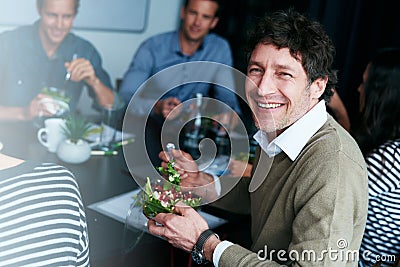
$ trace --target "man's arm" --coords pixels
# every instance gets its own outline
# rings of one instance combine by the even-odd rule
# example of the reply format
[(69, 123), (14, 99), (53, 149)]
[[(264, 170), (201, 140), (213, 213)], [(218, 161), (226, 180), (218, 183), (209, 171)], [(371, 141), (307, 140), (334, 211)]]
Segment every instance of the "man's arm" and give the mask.
[(15, 120), (22, 121), (29, 120), (30, 117), (28, 113), (27, 114), (27, 109), (23, 107), (8, 107), (0, 106), (0, 120)]
[[(133, 96), (141, 86), (152, 74), (152, 70), (154, 63), (154, 57), (150, 42), (146, 41), (139, 47), (132, 60), (128, 69), (124, 75), (119, 91), (119, 95), (128, 105)], [(159, 93), (153, 88), (146, 88), (146, 90), (141, 90), (138, 95), (135, 95), (135, 103), (129, 106), (129, 110), (133, 115), (143, 116), (150, 113), (151, 109), (156, 103), (157, 99), (162, 95), (156, 95)], [(156, 97), (151, 97), (152, 94)]]
[(112, 85), (106, 85), (105, 83), (110, 84), (108, 74), (102, 69), (100, 56), (95, 52), (93, 57), (89, 59), (83, 58), (79, 58), (75, 59), (70, 62), (66, 62), (65, 65), (67, 71), (71, 73), (71, 80), (77, 82), (84, 80), (87, 85), (92, 89), (96, 97), (97, 101), (101, 106), (106, 107), (110, 106), (114, 104), (115, 99), (113, 91), (110, 87)]
[(0, 120), (7, 121), (5, 120), (21, 121), (25, 121), (30, 120), (37, 116), (50, 116), (54, 114), (47, 110), (45, 105), (40, 104), (41, 100), (49, 97), (43, 94), (39, 94), (32, 100), (28, 106), (24, 107), (15, 107), (17, 106), (10, 107), (4, 106), (0, 106)]
[(240, 75), (240, 71), (236, 71), (232, 68), (233, 64), (231, 49), (228, 42), (222, 42), (221, 45), (222, 46), (219, 50), (219, 55), (221, 58), (221, 63), (227, 66), (221, 66), (218, 70), (215, 75), (215, 83), (220, 85), (215, 85), (214, 90), (214, 97), (219, 100), (226, 104), (230, 107), (239, 115), (241, 114), (241, 110), (236, 94), (236, 87), (235, 76)]
[[(217, 111), (219, 115), (214, 117), (214, 119), (218, 120), (222, 119), (221, 123), (227, 127), (227, 129), (232, 130), (236, 127), (240, 118), (239, 117), (242, 113), (238, 99), (236, 91), (236, 79), (239, 78), (244, 77), (244, 75), (232, 68), (233, 61), (230, 47), (228, 42), (222, 42), (219, 56), (222, 64), (225, 64), (218, 67), (215, 73), (215, 83), (213, 93), (213, 97), (217, 100), (221, 101), (222, 103), (218, 105)], [(228, 121), (224, 121), (225, 118)]]
[(99, 104), (104, 107), (108, 107), (114, 104), (115, 104), (116, 96), (118, 95), (114, 95), (114, 94), (113, 90), (101, 82), (101, 80), (94, 74), (93, 76), (86, 79), (86, 83), (90, 86), (95, 93)]

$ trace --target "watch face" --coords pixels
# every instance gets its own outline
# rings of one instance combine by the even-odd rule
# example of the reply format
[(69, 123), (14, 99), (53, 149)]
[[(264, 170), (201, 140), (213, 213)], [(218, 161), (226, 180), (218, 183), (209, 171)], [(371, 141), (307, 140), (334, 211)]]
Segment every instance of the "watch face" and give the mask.
[(201, 252), (202, 251), (199, 251), (195, 249), (193, 250), (192, 250), (191, 254), (193, 259), (197, 264), (201, 264), (204, 263), (204, 258)]

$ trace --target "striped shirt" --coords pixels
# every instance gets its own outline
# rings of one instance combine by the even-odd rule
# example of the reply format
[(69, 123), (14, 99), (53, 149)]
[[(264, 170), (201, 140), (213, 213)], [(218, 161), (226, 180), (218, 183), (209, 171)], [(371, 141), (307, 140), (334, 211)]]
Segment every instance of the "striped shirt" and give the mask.
[(87, 227), (84, 209), (77, 184), (71, 172), (63, 167), (53, 164), (25, 162), (17, 166), (0, 171), (0, 266), (58, 266), (89, 266), (89, 248)]
[(385, 263), (381, 266), (386, 266), (390, 262), (390, 257), (400, 253), (400, 139), (393, 141), (389, 141), (373, 151), (366, 158), (368, 170), (369, 184), (369, 205), (367, 223), (361, 247), (360, 259), (370, 266), (372, 262), (381, 259)]

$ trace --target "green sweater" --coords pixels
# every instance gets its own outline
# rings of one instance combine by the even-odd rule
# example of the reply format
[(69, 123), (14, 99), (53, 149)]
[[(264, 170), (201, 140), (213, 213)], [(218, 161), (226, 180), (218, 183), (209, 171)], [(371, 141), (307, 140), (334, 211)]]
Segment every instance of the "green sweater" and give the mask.
[[(252, 223), (252, 235), (253, 245), (250, 251), (237, 245), (230, 246), (223, 253), (219, 262), (219, 267), (230, 266), (279, 266), (278, 261), (291, 265), (290, 259), (296, 259), (291, 266), (357, 266), (357, 259), (354, 254), (358, 252), (366, 221), (368, 198), (367, 175), (363, 157), (356, 143), (351, 136), (330, 117), (326, 123), (309, 141), (293, 163), (283, 152), (270, 159), (265, 153), (261, 151), (252, 179), (264, 179), (261, 185), (253, 193), (248, 193), (248, 183), (244, 180), (215, 205), (234, 207), (236, 212), (242, 212), (246, 210), (246, 203), (250, 204)], [(258, 259), (266, 256), (266, 260)]]

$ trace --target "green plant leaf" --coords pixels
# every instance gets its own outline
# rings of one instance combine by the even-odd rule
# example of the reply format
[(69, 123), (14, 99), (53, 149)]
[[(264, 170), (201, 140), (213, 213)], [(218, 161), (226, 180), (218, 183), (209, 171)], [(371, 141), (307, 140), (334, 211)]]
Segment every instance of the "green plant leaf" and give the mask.
[(69, 103), (71, 99), (67, 96), (63, 95), (56, 91), (52, 91), (47, 87), (43, 87), (41, 91), (41, 93), (46, 95), (54, 99), (62, 101), (68, 104)]
[(91, 132), (91, 124), (84, 118), (75, 114), (70, 114), (65, 120), (65, 128), (63, 125), (62, 129), (63, 133), (66, 138), (72, 140), (70, 141), (77, 144), (78, 140), (83, 139), (88, 136)]
[(145, 187), (145, 191), (147, 195), (152, 195), (153, 191), (152, 193), (151, 185), (149, 177), (147, 177), (147, 181)]

